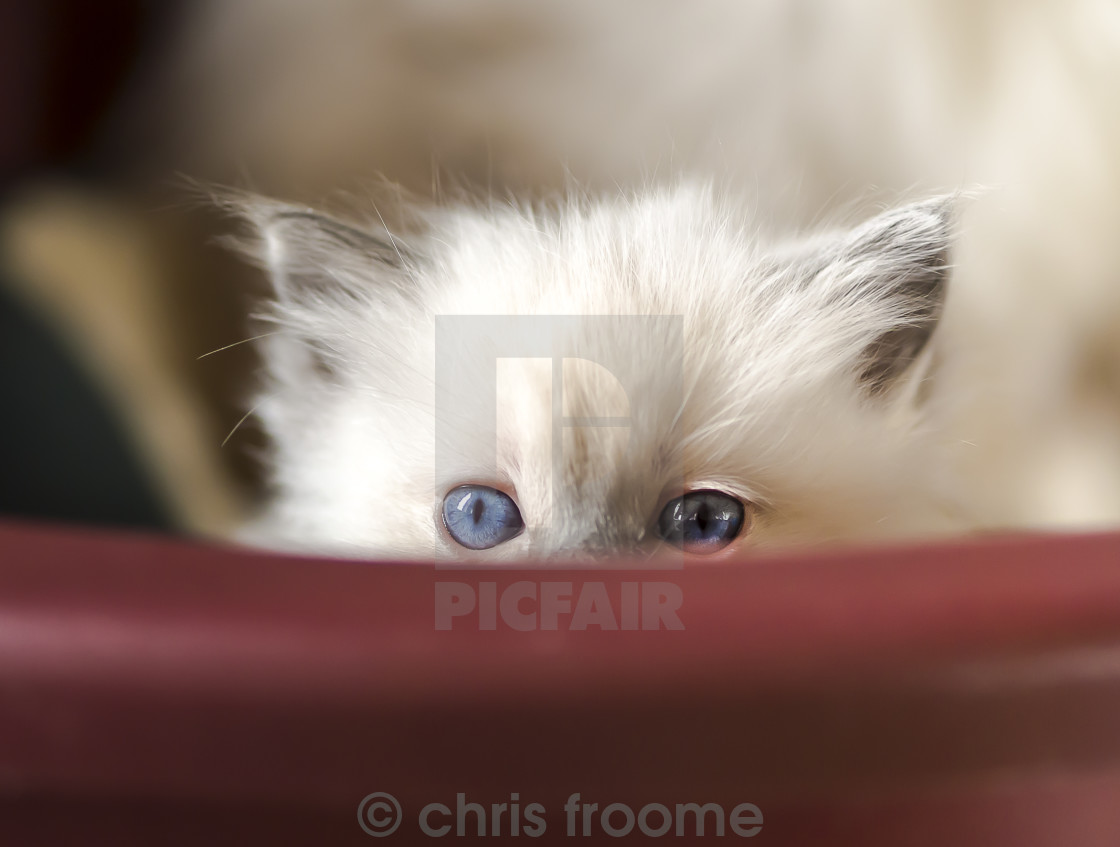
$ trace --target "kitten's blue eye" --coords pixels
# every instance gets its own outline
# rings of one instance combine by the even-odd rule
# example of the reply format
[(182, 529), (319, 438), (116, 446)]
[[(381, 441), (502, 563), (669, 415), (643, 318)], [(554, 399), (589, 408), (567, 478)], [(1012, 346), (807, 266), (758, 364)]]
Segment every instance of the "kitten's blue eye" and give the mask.
[(487, 486), (470, 484), (457, 487), (447, 494), (443, 503), (442, 514), (447, 531), (456, 542), (469, 549), (478, 550), (491, 548), (516, 536), (523, 530), (524, 525), (520, 512), (512, 499), (502, 492)]
[(689, 553), (700, 554), (713, 553), (725, 547), (741, 533), (744, 524), (745, 512), (743, 504), (737, 499), (721, 492), (707, 490), (688, 493), (669, 502), (663, 510), (659, 518), (657, 528), (660, 537)]

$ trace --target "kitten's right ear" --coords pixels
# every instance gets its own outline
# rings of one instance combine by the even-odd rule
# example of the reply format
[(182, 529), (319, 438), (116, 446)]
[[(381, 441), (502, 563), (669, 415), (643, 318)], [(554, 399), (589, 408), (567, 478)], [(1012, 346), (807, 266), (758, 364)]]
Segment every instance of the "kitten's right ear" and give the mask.
[(307, 208), (258, 198), (239, 197), (225, 202), (226, 207), (249, 224), (249, 236), (232, 240), (232, 246), (265, 271), (271, 283), (273, 293), (257, 316), (276, 328), (263, 339), (265, 363), (274, 376), (286, 381), (303, 381), (309, 374), (330, 375), (344, 362), (347, 339), (353, 339), (355, 318), (371, 308), (382, 309), (395, 300), (414, 298), (412, 257), (406, 247), (386, 231), (380, 235)]
[(269, 274), (277, 301), (284, 306), (314, 306), (363, 292), (368, 295), (372, 289), (381, 286), (397, 288), (406, 274), (410, 259), (404, 247), (386, 230), (382, 236), (307, 208), (255, 199), (237, 204), (238, 211), (252, 226), (255, 236), (250, 242), (241, 244), (241, 249)]

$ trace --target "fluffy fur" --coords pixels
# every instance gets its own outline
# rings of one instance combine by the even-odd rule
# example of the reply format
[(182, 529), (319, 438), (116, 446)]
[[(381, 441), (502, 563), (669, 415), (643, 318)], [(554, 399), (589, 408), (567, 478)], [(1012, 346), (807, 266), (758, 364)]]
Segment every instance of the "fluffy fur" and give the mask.
[[(941, 311), (956, 200), (942, 197), (885, 213), (852, 231), (827, 233), (799, 243), (765, 243), (745, 208), (694, 184), (612, 200), (569, 200), (547, 209), (461, 207), (430, 214), (412, 238), (396, 239), (379, 226), (346, 224), (298, 208), (266, 203), (247, 207), (261, 235), (257, 250), (277, 284), (267, 356), (268, 381), (256, 408), (274, 442), (275, 506), (255, 536), (269, 542), (360, 554), (466, 555), (439, 531), (439, 506), (446, 492), (464, 482), (494, 483), (514, 492), (528, 528), (520, 537), (482, 555), (499, 558), (636, 552), (653, 546), (651, 531), (667, 493), (685, 486), (728, 490), (752, 504), (751, 545), (934, 534), (968, 528), (973, 517), (950, 482), (931, 369), (934, 346), (927, 344)], [(612, 371), (568, 361), (561, 372), (565, 416), (587, 418), (630, 412), (629, 428), (567, 427), (558, 461), (552, 443), (552, 367), (536, 357), (501, 361), (496, 460), (483, 421), (459, 414), (460, 405), (435, 407), (437, 381), (466, 351), (437, 344), (435, 315), (622, 315), (612, 332), (595, 323), (557, 331), (577, 333), (589, 360), (617, 362)], [(492, 358), (455, 374), (454, 393), (481, 394), (496, 378)], [(651, 337), (626, 322), (632, 315), (680, 315), (683, 337)], [(440, 414), (447, 417), (450, 451), (436, 450)], [(513, 322), (494, 331), (504, 337), (522, 331)], [(620, 396), (615, 381), (638, 388)]]

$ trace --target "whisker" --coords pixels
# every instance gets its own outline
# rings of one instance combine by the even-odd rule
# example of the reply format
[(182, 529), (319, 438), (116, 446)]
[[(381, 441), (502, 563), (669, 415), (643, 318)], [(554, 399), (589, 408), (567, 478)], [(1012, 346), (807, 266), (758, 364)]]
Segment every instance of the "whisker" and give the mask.
[(272, 394), (259, 401), (240, 418), (221, 443), (220, 447), (224, 448), (225, 446), (236, 432), (247, 419), (256, 412), (259, 407), (277, 395)]
[(400, 251), (395, 238), (388, 227), (382, 214), (375, 203), (371, 204), (380, 221), (401, 264), (401, 267), (408, 271), (409, 269), (408, 265), (405, 261)]
[(279, 334), (280, 331), (273, 331), (241, 340), (210, 351), (197, 357), (196, 361), (243, 344), (258, 340), (275, 335)]

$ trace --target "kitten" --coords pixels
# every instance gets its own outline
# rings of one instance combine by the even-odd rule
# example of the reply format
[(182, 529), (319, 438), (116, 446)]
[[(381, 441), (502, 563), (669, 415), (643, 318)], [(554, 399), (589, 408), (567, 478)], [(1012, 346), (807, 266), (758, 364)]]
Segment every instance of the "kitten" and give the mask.
[(829, 231), (798, 241), (767, 243), (745, 205), (694, 183), (612, 199), (573, 198), (537, 207), (462, 205), (417, 214), (421, 223), (407, 236), (392, 236), (382, 224), (343, 222), (303, 207), (253, 199), (239, 205), (258, 235), (249, 247), (271, 276), (275, 295), (264, 317), (274, 325), (264, 341), (265, 381), (254, 408), (273, 444), (270, 467), (274, 498), (266, 516), (244, 535), (255, 543), (341, 554), (503, 560), (684, 551), (685, 556), (719, 558), (750, 548), (827, 541), (927, 536), (967, 529), (976, 521), (948, 470), (954, 449), (940, 428), (951, 392), (942, 391), (939, 334), (959, 197), (941, 196), (888, 211), (848, 231)]
[[(602, 194), (694, 173), (750, 194), (758, 217), (737, 232), (753, 245), (756, 223), (811, 232), (820, 217), (950, 185), (990, 186), (969, 208), (953, 250), (953, 288), (927, 355), (938, 371), (911, 370), (890, 394), (891, 421), (911, 404), (913, 439), (930, 444), (918, 470), (902, 465), (898, 480), (924, 491), (933, 475), (946, 509), (974, 528), (1086, 530), (1120, 526), (1120, 168), (1120, 19), (1115, 4), (1098, 0), (1040, 0), (1034, 3), (867, 0), (743, 3), (731, 0), (526, 3), (516, 0), (414, 1), (371, 4), (362, 0), (245, 0), (202, 5), (155, 86), (154, 132), (135, 145), (209, 182), (242, 182), (242, 162), (260, 191), (307, 200), (377, 172), (415, 192), (441, 194), (441, 174), (523, 198), (574, 184)], [(491, 223), (513, 220), (515, 233), (495, 233), (481, 210), (436, 215), (428, 239), (409, 237), (406, 266), (429, 285), (432, 273), (451, 286), (446, 254), (469, 237), (525, 246), (518, 215), (500, 214)], [(496, 363), (498, 420), (531, 415), (516, 371), (541, 394), (559, 384), (560, 409), (531, 412), (563, 419), (566, 377), (579, 384), (591, 368), (564, 362), (557, 378), (537, 363)], [(866, 520), (832, 520), (826, 530), (767, 534), (794, 499), (782, 510), (756, 503), (750, 544), (809, 537), (868, 536)], [(589, 230), (593, 210), (578, 205), (536, 216), (538, 225), (574, 250), (575, 233)], [(530, 541), (554, 500), (561, 510), (564, 475), (548, 476), (549, 502), (525, 507), (528, 530), (481, 556), (502, 554)], [(837, 500), (852, 509), (876, 488), (877, 457)], [(552, 442), (622, 439), (621, 428), (561, 427)], [(409, 361), (423, 372), (402, 396), (421, 392), (438, 420), (435, 365)], [(280, 501), (293, 500), (299, 461), (280, 450), (276, 485)], [(385, 339), (416, 336), (403, 305), (384, 312)], [(685, 240), (706, 245), (725, 212), (704, 212)], [(786, 261), (817, 248), (757, 243), (751, 254)], [(887, 516), (883, 509), (875, 533), (926, 534), (931, 528)], [(651, 199), (600, 205), (635, 225)], [(630, 416), (617, 385), (593, 417)], [(568, 303), (539, 311), (611, 312), (573, 292)], [(494, 292), (490, 307), (475, 292), (469, 308), (499, 314), (512, 307)], [(317, 547), (325, 542), (294, 519), (287, 533)], [(427, 447), (424, 483), (434, 501), (436, 454)], [(471, 554), (433, 534), (419, 548)], [(496, 475), (503, 466), (479, 449), (464, 452)], [(667, 302), (642, 308), (637, 292), (628, 313), (675, 311)], [(374, 548), (417, 549), (407, 538), (376, 540)], [(423, 524), (436, 534), (443, 519), (429, 503)], [(827, 462), (798, 466), (824, 469), (844, 458), (831, 443)], [(765, 443), (796, 443), (801, 436), (769, 432)], [(681, 334), (692, 362), (699, 330)], [(350, 531), (333, 535), (343, 544), (369, 544)], [(293, 441), (280, 426), (269, 425), (278, 444)], [(700, 484), (682, 464), (678, 483)], [(744, 379), (722, 378), (728, 397)], [(582, 257), (553, 260), (573, 267), (592, 260)], [(385, 490), (400, 504), (408, 486)], [(697, 315), (676, 307), (694, 329)]]

